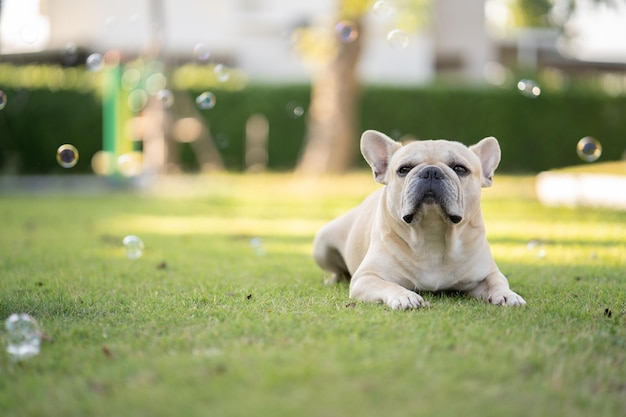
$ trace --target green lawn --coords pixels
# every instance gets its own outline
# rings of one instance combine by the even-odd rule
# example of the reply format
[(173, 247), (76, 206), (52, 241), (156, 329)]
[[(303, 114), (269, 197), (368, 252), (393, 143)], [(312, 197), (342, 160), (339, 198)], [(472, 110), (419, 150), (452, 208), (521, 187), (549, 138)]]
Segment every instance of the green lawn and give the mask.
[[(290, 416), (500, 416), (626, 416), (626, 212), (544, 208), (534, 201), (530, 177), (497, 177), (494, 187), (484, 191), (483, 208), (494, 256), (513, 287), (529, 304), (524, 308), (500, 308), (454, 294), (422, 294), (431, 307), (416, 311), (392, 311), (383, 306), (350, 302), (346, 286), (323, 286), (324, 273), (315, 266), (310, 255), (312, 236), (322, 224), (351, 207), (377, 186), (369, 173), (304, 182), (286, 175), (248, 176), (223, 175), (193, 178), (176, 186), (160, 187), (158, 195), (111, 192), (104, 195), (52, 192), (38, 194), (0, 193), (0, 316), (3, 320), (13, 312), (26, 312), (37, 318), (48, 337), (37, 357), (17, 363), (0, 351), (0, 408), (2, 416)], [(140, 260), (126, 259), (120, 242), (128, 234), (140, 235), (146, 247)], [(260, 249), (250, 244), (253, 237), (262, 240)], [(529, 241), (540, 243), (528, 250)]]

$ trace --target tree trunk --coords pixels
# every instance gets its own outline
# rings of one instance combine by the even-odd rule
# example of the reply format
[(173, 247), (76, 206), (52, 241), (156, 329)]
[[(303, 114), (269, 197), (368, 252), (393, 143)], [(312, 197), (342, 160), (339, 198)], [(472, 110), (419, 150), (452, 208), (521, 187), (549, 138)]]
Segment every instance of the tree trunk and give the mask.
[(362, 41), (361, 27), (360, 22), (354, 21), (358, 36), (350, 42), (342, 42), (339, 36), (334, 36), (337, 43), (337, 54), (319, 71), (314, 75), (311, 96), (311, 101), (308, 113), (308, 129), (304, 151), (296, 169), (296, 173), (308, 175), (318, 175), (326, 173), (339, 173), (344, 172), (351, 167), (356, 147), (358, 143), (356, 128), (359, 89), (357, 75), (357, 66), (360, 54)]

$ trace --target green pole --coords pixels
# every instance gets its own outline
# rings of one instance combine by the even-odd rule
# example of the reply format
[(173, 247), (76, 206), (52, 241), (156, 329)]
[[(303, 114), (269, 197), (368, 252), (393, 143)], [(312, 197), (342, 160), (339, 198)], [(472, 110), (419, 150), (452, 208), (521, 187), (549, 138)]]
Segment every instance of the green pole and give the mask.
[[(121, 97), (121, 67), (118, 60), (112, 59), (117, 62), (107, 63), (103, 70), (103, 104), (102, 108), (103, 132), (103, 151), (112, 156), (116, 160), (119, 155), (119, 143), (118, 132), (121, 120), (119, 112)], [(113, 168), (110, 174), (112, 176), (117, 175), (117, 169), (116, 164), (113, 164)]]

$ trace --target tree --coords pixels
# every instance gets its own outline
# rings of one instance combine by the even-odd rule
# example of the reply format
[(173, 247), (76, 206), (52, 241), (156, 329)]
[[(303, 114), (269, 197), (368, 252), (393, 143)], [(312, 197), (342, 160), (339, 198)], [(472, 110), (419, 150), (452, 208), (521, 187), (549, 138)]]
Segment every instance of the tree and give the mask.
[(351, 164), (355, 146), (357, 111), (359, 95), (359, 84), (356, 71), (362, 47), (362, 28), (361, 18), (365, 10), (367, 2), (342, 0), (340, 17), (329, 37), (322, 37), (310, 32), (302, 33), (298, 42), (300, 47), (316, 61), (312, 84), (311, 101), (308, 113), (308, 130), (303, 154), (295, 171), (301, 174), (313, 175), (324, 173), (337, 173), (345, 171)]
[(372, 0), (338, 0), (338, 13), (326, 35), (315, 28), (301, 29), (295, 46), (309, 59), (315, 61), (310, 105), (308, 115), (308, 128), (303, 154), (296, 169), (297, 173), (305, 174), (342, 173), (351, 166), (358, 141), (357, 123), (358, 117), (359, 84), (357, 68), (363, 45), (363, 34), (366, 29), (363, 24), (363, 16), (373, 7), (379, 7), (395, 13), (396, 24), (405, 31), (413, 30), (424, 23), (431, 0), (380, 0), (373, 3)]

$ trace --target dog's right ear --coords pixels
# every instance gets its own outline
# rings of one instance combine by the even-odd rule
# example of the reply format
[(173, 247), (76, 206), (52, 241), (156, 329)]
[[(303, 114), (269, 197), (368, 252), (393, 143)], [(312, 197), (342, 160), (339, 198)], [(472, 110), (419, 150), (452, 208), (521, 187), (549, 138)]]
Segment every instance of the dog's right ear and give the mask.
[(376, 181), (382, 184), (386, 184), (386, 175), (390, 159), (394, 152), (402, 146), (399, 142), (394, 141), (383, 133), (373, 130), (367, 130), (361, 135), (360, 149), (365, 159), (371, 167)]

